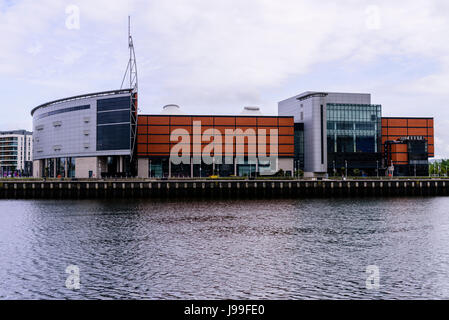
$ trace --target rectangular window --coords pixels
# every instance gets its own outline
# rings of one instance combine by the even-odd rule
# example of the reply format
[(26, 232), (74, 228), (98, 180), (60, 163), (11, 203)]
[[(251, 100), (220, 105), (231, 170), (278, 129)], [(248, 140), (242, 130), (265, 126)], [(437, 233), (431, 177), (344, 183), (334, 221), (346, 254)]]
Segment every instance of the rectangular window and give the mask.
[(79, 106), (61, 109), (59, 110), (52, 111), (45, 113), (42, 114), (36, 117), (36, 119), (41, 119), (50, 116), (54, 115), (59, 114), (84, 110), (90, 109), (90, 105), (82, 105), (84, 106)]
[(100, 125), (104, 124), (123, 123), (129, 123), (130, 121), (130, 111), (128, 110), (123, 110), (125, 111), (104, 112), (98, 113), (97, 116), (97, 124)]
[(101, 99), (97, 100), (97, 112), (110, 111), (115, 110), (130, 109), (130, 99), (129, 95), (124, 97), (115, 98)]
[(97, 151), (114, 150), (123, 150), (130, 149), (130, 124), (122, 124), (118, 125), (98, 126), (97, 129)]

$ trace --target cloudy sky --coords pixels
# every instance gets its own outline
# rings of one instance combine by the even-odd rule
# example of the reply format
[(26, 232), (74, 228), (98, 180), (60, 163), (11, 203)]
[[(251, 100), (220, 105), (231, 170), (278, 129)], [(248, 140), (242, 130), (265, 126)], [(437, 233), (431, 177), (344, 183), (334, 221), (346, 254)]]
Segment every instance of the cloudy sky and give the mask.
[(159, 113), (163, 105), (173, 103), (181, 105), (185, 112), (197, 114), (226, 114), (239, 113), (244, 105), (259, 105), (265, 114), (276, 114), (278, 101), (308, 90), (356, 92), (372, 93), (372, 103), (383, 104), (383, 116), (428, 116), (436, 118), (436, 158), (449, 158), (449, 4), (447, 0), (372, 1), (349, 0), (330, 1), (326, 0), (157, 0), (137, 1), (76, 0), (66, 1), (44, 0), (0, 0), (0, 71), (1, 105), (0, 130), (32, 129), (30, 110), (36, 105), (67, 96), (119, 88), (127, 63), (127, 16), (131, 14), (138, 67), (141, 113)]

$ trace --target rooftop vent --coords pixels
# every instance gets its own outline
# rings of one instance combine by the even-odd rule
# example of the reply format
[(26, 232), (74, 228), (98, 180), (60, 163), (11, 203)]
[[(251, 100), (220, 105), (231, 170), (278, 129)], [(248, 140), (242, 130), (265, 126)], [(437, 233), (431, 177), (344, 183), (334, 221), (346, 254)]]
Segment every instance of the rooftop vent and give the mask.
[(262, 115), (262, 114), (259, 107), (253, 106), (246, 106), (241, 113), (241, 115)]
[(164, 106), (162, 111), (161, 114), (168, 115), (181, 115), (185, 114), (181, 111), (179, 106), (174, 104), (171, 104)]

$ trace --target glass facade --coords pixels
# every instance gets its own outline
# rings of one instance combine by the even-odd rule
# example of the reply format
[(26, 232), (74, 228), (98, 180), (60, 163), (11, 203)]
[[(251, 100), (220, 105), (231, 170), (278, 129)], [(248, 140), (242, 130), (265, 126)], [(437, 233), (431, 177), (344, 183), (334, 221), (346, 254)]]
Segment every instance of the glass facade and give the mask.
[(36, 116), (36, 119), (41, 119), (50, 116), (64, 113), (77, 111), (90, 109), (90, 105), (82, 105), (84, 106), (79, 106), (67, 108), (62, 109), (49, 112)]
[(294, 153), (295, 169), (298, 170), (304, 170), (304, 153), (305, 155), (304, 146), (304, 123), (295, 123), (294, 126)]
[(327, 127), (328, 153), (337, 152), (381, 152), (381, 105), (362, 105), (340, 104), (327, 104)]
[(381, 117), (382, 109), (381, 105), (349, 104), (327, 104), (327, 138), (328, 164), (329, 172), (334, 172), (343, 167), (353, 169), (365, 170), (367, 174), (374, 174), (380, 164), (381, 158)]
[(0, 172), (3, 176), (7, 176), (17, 170), (18, 162), (18, 137), (0, 137)]
[(120, 97), (118, 98), (99, 99), (97, 102), (97, 151), (114, 150), (126, 150), (131, 148), (131, 104), (130, 97)]

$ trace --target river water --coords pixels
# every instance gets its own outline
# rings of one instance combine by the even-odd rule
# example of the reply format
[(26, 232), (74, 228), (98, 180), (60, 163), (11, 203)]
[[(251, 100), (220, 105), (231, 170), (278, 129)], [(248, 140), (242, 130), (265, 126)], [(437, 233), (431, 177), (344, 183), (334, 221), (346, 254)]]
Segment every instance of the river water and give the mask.
[[(49, 200), (0, 200), (0, 299), (349, 299), (432, 299), (449, 298), (449, 198), (427, 198), (344, 199), (200, 201), (100, 200), (61, 201)], [(80, 290), (66, 288), (66, 269), (70, 264), (79, 267)], [(375, 279), (369, 278), (367, 288), (367, 265), (379, 271)]]

